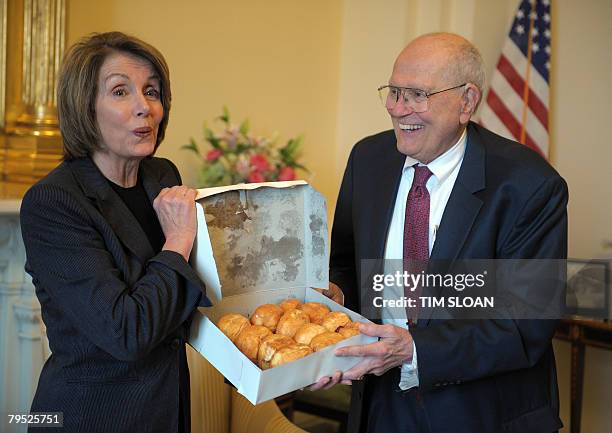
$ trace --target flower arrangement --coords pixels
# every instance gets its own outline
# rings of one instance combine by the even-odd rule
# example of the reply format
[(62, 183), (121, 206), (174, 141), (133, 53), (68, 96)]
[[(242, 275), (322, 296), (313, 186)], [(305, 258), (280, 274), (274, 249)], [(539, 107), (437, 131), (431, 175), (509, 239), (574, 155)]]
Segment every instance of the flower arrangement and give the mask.
[(239, 126), (232, 125), (229, 110), (224, 106), (222, 115), (217, 118), (224, 124), (224, 130), (218, 135), (204, 124), (204, 137), (210, 148), (202, 153), (199, 146), (192, 137), (189, 144), (182, 147), (193, 152), (201, 158), (202, 164), (200, 179), (201, 186), (206, 187), (220, 186), (241, 183), (247, 183), (271, 181), (283, 181), (296, 180), (296, 169), (308, 171), (305, 167), (298, 162), (300, 147), (303, 141), (303, 136), (289, 139), (285, 145), (280, 147), (276, 145), (277, 135), (270, 139), (263, 137), (256, 137), (250, 134), (250, 125), (248, 119), (243, 121)]

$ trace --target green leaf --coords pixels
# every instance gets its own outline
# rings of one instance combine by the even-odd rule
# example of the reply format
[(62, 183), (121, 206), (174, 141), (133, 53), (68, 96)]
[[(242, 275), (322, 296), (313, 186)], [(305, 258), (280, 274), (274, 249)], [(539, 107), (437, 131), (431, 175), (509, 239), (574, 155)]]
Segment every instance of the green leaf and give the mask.
[(201, 155), (201, 154), (197, 145), (194, 139), (192, 138), (190, 138), (190, 143), (181, 147), (181, 149), (190, 150), (197, 154), (197, 155)]
[(293, 154), (297, 153), (303, 141), (303, 136), (299, 136), (293, 139), (290, 139), (286, 146), (289, 153)]
[(241, 134), (246, 136), (248, 134), (250, 126), (250, 123), (248, 119), (245, 119), (241, 124), (239, 130)]
[(210, 129), (209, 128), (205, 128), (204, 133), (204, 137), (207, 141), (211, 138), (214, 138), (215, 136), (214, 132)]
[(230, 113), (227, 107), (227, 106), (224, 105), (223, 108), (223, 114), (218, 118), (221, 120), (226, 124), (229, 124), (230, 122)]
[(250, 145), (245, 143), (238, 143), (236, 146), (235, 152), (233, 153), (240, 154), (245, 153), (245, 152), (253, 147), (253, 146)]
[(223, 180), (227, 173), (225, 167), (220, 161), (216, 161), (210, 164), (205, 165), (201, 172), (200, 180), (201, 184), (205, 187), (217, 186), (224, 185)]
[(221, 143), (221, 139), (215, 135), (213, 131), (210, 129), (205, 129), (205, 139), (213, 148), (217, 149), (221, 149), (223, 150)]

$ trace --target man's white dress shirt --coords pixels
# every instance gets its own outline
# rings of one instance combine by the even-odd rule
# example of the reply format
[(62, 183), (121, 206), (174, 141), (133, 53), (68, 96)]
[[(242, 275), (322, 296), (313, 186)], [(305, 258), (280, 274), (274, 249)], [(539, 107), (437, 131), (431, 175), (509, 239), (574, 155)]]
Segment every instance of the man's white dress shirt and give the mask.
[[(443, 154), (427, 165), (429, 169), (433, 174), (427, 181), (426, 186), (430, 196), (429, 233), (429, 252), (430, 256), (434, 245), (437, 231), (461, 166), (465, 151), (467, 138), (465, 129), (458, 142)], [(413, 182), (414, 172), (413, 165), (421, 163), (411, 157), (406, 156), (391, 222), (387, 236), (385, 251), (385, 261), (391, 260), (397, 263), (403, 259), (403, 242), (405, 213), (407, 197)], [(419, 385), (416, 347), (413, 341), (413, 357), (411, 362), (402, 365), (401, 370), (400, 389), (405, 390), (415, 387)], [(382, 308), (382, 324), (391, 324), (408, 329), (406, 313), (405, 308)], [(403, 287), (384, 288), (383, 299), (399, 299), (404, 296)], [(396, 270), (394, 265), (385, 266), (385, 274), (394, 274)]]

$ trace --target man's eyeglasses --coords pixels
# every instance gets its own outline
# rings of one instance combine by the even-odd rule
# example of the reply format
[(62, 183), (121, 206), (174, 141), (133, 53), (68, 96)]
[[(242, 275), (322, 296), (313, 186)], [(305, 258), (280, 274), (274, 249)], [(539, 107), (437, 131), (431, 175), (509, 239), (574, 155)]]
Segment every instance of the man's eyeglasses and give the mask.
[(415, 112), (420, 113), (428, 110), (428, 101), (431, 96), (444, 92), (456, 89), (464, 86), (468, 83), (464, 83), (459, 85), (438, 91), (431, 92), (427, 92), (423, 90), (414, 88), (399, 87), (390, 85), (385, 85), (378, 88), (378, 92), (382, 103), (388, 109), (394, 108), (400, 100), (401, 96), (403, 104), (409, 107)]

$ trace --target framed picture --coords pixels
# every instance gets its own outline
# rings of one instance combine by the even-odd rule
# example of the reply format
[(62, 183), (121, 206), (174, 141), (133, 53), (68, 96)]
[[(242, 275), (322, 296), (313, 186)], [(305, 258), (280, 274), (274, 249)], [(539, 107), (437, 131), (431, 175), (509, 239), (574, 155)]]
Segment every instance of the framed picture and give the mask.
[(566, 314), (571, 315), (575, 315), (597, 319), (609, 319), (609, 262), (606, 260), (583, 260), (567, 259), (567, 283), (566, 306)]

